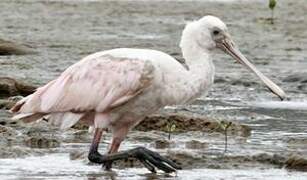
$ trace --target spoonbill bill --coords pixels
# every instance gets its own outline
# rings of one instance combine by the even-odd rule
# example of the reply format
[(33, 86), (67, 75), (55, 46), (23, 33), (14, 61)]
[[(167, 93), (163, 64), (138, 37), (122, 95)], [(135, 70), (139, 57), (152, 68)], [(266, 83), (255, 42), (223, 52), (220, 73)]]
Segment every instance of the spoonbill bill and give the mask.
[[(181, 169), (179, 165), (151, 150), (141, 147), (125, 151), (118, 151), (120, 145), (129, 131), (147, 116), (166, 106), (189, 103), (209, 90), (214, 80), (215, 67), (211, 58), (214, 49), (221, 49), (256, 74), (270, 90), (282, 99), (286, 96), (284, 91), (259, 71), (241, 53), (233, 42), (225, 24), (219, 18), (212, 16), (205, 16), (198, 20), (187, 24), (182, 33), (180, 45), (188, 69), (169, 55), (160, 51), (148, 49), (118, 48), (99, 52), (90, 55), (69, 67), (56, 79), (39, 88), (32, 94), (19, 101), (11, 110), (14, 115), (13, 119), (19, 119), (29, 123), (43, 118), (63, 129), (69, 128), (78, 122), (89, 125), (95, 131), (88, 157), (91, 162), (102, 164), (109, 170), (114, 161), (131, 157), (139, 159), (149, 171), (156, 172), (156, 168), (168, 173)], [(107, 154), (103, 155), (97, 151), (102, 134), (107, 130), (111, 130), (113, 136), (111, 144)]]

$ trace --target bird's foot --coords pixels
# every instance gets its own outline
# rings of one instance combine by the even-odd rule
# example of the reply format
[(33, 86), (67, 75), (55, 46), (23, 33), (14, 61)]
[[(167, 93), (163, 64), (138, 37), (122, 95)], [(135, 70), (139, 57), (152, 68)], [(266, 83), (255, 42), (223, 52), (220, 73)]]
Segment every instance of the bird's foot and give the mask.
[(112, 169), (112, 165), (113, 161), (108, 161), (104, 163), (103, 166), (105, 169), (105, 170), (110, 171)]
[(95, 163), (99, 164), (103, 164), (103, 167), (105, 167), (105, 170), (111, 170), (113, 161), (108, 159), (109, 158), (107, 157), (111, 155), (101, 155), (99, 152), (95, 151), (92, 151), (94, 152), (90, 152), (88, 156), (89, 161)]
[(167, 173), (176, 172), (176, 170), (178, 170), (182, 169), (179, 165), (168, 159), (162, 156), (158, 153), (150, 150), (143, 147), (137, 147), (139, 148), (132, 149), (130, 153), (131, 153), (132, 157), (134, 157), (138, 159), (148, 170), (154, 173), (156, 172), (155, 167)]
[(89, 161), (94, 163), (103, 164), (105, 160), (105, 156), (100, 154), (99, 152), (95, 151), (91, 151), (88, 155), (88, 157)]
[(150, 150), (143, 147), (137, 147), (137, 148), (112, 154), (102, 155), (100, 153), (96, 152), (91, 152), (88, 157), (90, 161), (95, 163), (104, 164), (104, 166), (106, 170), (110, 170), (112, 166), (112, 162), (118, 160), (126, 159), (130, 157), (138, 159), (148, 170), (154, 173), (156, 172), (156, 171), (155, 167), (167, 173), (175, 172), (177, 170), (182, 169), (179, 165), (155, 152)]

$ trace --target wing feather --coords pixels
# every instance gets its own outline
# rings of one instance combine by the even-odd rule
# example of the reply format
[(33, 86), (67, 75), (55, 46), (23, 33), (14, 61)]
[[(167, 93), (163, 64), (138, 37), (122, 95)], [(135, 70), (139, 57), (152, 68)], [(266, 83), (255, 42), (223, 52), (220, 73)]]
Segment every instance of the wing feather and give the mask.
[(35, 93), (21, 100), (22, 104), (18, 109), (18, 113), (41, 113), (64, 112), (79, 112), (90, 111), (103, 112), (110, 108), (125, 103), (138, 94), (151, 84), (154, 77), (153, 75), (154, 67), (149, 61), (127, 58), (119, 58), (108, 55), (100, 55), (102, 56), (91, 58), (86, 58), (70, 67), (65, 71), (55, 80), (38, 89)]

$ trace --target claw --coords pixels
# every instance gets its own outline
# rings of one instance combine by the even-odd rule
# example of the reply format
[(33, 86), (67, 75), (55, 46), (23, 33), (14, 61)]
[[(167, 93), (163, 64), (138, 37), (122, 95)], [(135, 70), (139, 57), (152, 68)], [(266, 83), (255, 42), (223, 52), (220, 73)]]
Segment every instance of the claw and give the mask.
[(179, 169), (178, 170), (182, 169), (182, 167), (170, 160), (162, 156), (156, 152), (151, 151), (147, 149), (144, 149), (155, 158), (166, 163), (175, 169)]
[[(152, 167), (147, 167), (149, 162), (151, 166), (153, 165), (159, 169), (167, 173), (175, 172), (177, 168), (178, 169), (181, 169), (181, 167), (175, 163), (168, 159), (155, 152), (154, 152), (143, 147), (139, 147), (135, 149), (135, 158), (139, 159), (144, 165), (145, 167), (151, 171)], [(147, 163), (144, 163), (145, 162)]]
[(153, 165), (148, 162), (147, 161), (143, 159), (139, 159), (142, 164), (150, 171), (153, 173), (156, 173), (156, 171)]
[(155, 167), (167, 173), (176, 172), (176, 170), (181, 169), (181, 167), (172, 161), (164, 157), (157, 153), (143, 147), (137, 147), (137, 148), (130, 150), (125, 151), (106, 155), (102, 155), (97, 152), (93, 152), (89, 154), (89, 160), (93, 162), (103, 164), (106, 169), (106, 170), (110, 170), (113, 161), (124, 159), (131, 157), (138, 159), (148, 170), (154, 173), (156, 172), (156, 171)]
[(146, 153), (146, 151), (143, 152), (143, 156), (142, 158), (146, 159), (144, 160), (148, 160), (148, 161), (159, 169), (167, 173), (173, 172), (176, 171), (176, 170), (166, 165), (161, 161), (159, 161), (154, 158), (150, 154)]

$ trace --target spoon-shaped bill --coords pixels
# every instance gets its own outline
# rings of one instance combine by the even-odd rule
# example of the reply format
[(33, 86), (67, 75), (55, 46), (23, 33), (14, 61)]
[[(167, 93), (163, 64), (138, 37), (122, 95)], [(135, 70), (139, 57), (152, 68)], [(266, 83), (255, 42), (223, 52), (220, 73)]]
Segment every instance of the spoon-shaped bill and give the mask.
[(225, 38), (227, 39), (223, 40), (221, 44), (217, 46), (227, 53), (237, 60), (237, 61), (245, 66), (259, 77), (268, 88), (282, 100), (286, 98), (286, 95), (284, 91), (277, 85), (273, 82), (267, 77), (258, 70), (252, 63), (247, 60), (244, 56), (234, 44), (230, 38)]

